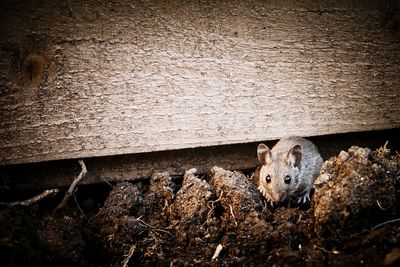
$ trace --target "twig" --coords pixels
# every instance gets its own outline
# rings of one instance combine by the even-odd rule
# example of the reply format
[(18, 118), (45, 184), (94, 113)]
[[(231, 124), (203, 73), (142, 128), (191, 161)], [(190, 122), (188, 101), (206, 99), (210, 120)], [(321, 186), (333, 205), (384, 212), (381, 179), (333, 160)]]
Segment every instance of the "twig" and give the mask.
[(74, 191), (79, 182), (86, 176), (87, 172), (87, 170), (83, 160), (80, 160), (78, 161), (81, 167), (81, 171), (77, 178), (74, 180), (65, 194), (64, 198), (63, 199), (59, 205), (53, 210), (53, 216), (55, 215), (56, 211), (57, 211), (65, 206), (65, 205)]
[(11, 202), (7, 203), (8, 202), (0, 202), (0, 205), (3, 205), (11, 207), (14, 206), (26, 206), (34, 204), (47, 197), (52, 196), (59, 192), (59, 189), (48, 189), (50, 190), (45, 190), (40, 194), (34, 197), (30, 198), (26, 200), (20, 201)]
[(395, 219), (391, 220), (390, 220), (379, 224), (375, 226), (372, 228), (371, 227), (371, 231), (375, 230), (377, 228), (386, 224), (392, 223), (395, 222), (400, 221), (400, 218)]
[(132, 244), (129, 250), (128, 254), (124, 255), (125, 258), (124, 259), (121, 264), (122, 264), (122, 267), (127, 267), (130, 259), (134, 253), (136, 249), (136, 244)]

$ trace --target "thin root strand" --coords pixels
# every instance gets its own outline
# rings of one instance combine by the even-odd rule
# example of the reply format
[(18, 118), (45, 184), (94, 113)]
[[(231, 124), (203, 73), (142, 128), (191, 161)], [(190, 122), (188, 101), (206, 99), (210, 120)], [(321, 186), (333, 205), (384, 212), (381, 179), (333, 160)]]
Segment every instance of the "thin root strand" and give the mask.
[(87, 169), (85, 164), (83, 160), (80, 160), (78, 161), (81, 167), (81, 171), (77, 178), (74, 180), (65, 194), (64, 198), (63, 199), (59, 205), (53, 210), (53, 217), (57, 211), (65, 206), (67, 202), (76, 188), (79, 182), (85, 177), (87, 173)]

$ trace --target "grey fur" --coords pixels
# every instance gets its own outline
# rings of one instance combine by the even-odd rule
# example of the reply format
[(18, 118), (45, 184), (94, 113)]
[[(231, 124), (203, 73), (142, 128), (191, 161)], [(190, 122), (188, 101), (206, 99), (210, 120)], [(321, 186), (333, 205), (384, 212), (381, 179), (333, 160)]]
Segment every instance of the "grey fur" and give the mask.
[[(258, 157), (262, 165), (260, 171), (258, 188), (265, 198), (272, 202), (283, 201), (287, 199), (292, 201), (305, 202), (308, 197), (314, 181), (319, 174), (323, 161), (316, 146), (311, 142), (301, 137), (288, 137), (280, 140), (271, 150), (263, 144), (260, 144), (258, 148)], [(285, 183), (285, 178), (288, 174), (291, 179), (289, 184)], [(296, 145), (300, 145), (301, 149), (294, 149), (289, 153)], [(271, 182), (267, 183), (266, 176), (270, 176)], [(296, 158), (299, 165), (294, 164)]]

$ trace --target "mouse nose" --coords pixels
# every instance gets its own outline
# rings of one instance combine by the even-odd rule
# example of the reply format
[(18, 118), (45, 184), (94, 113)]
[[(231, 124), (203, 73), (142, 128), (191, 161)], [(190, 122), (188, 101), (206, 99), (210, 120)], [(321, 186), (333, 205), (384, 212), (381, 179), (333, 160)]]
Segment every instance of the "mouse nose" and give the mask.
[(274, 201), (278, 202), (282, 200), (283, 196), (283, 193), (281, 192), (273, 192), (272, 196), (274, 200)]

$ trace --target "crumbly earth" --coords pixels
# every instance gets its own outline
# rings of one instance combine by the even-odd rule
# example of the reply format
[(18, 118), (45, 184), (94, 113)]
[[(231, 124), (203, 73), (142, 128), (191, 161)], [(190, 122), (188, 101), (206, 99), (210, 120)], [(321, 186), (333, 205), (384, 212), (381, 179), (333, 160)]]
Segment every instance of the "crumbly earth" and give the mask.
[[(78, 190), (75, 200), (71, 199), (68, 206), (52, 217), (52, 209), (59, 203), (60, 197), (46, 199), (35, 205), (25, 207), (17, 206), (9, 207), (5, 205), (0, 206), (0, 256), (3, 266), (42, 266), (46, 265), (67, 266), (227, 266), (238, 265), (243, 266), (394, 266), (400, 264), (400, 222), (395, 219), (399, 218), (400, 174), (399, 169), (400, 155), (391, 155), (384, 149), (377, 151), (356, 147), (352, 147), (325, 162), (315, 185), (315, 191), (310, 204), (288, 207), (287, 202), (270, 207), (256, 188), (257, 171), (249, 177), (241, 172), (229, 171), (215, 166), (208, 174), (198, 175), (195, 169), (189, 170), (184, 177), (172, 177), (167, 173), (155, 173), (148, 181), (116, 183), (111, 187), (94, 189)], [(103, 199), (98, 192), (107, 192)]]
[(396, 197), (395, 183), (397, 175), (397, 163), (387, 160), (377, 152), (371, 153), (370, 149), (355, 147), (351, 147), (348, 152), (342, 151), (338, 157), (326, 162), (321, 169), (321, 174), (315, 182), (314, 209), (315, 229), (319, 236), (323, 236), (354, 235), (370, 229), (381, 222), (381, 218), (388, 218), (395, 217), (397, 204)]

